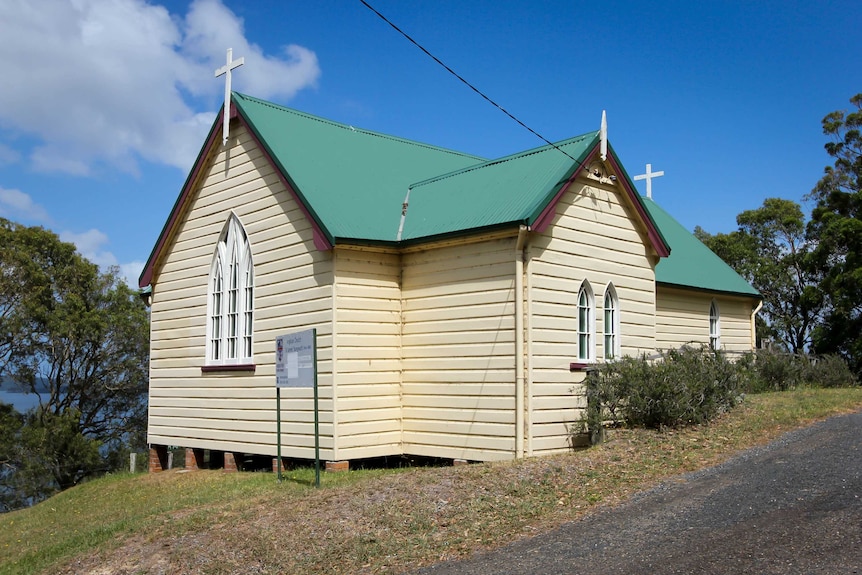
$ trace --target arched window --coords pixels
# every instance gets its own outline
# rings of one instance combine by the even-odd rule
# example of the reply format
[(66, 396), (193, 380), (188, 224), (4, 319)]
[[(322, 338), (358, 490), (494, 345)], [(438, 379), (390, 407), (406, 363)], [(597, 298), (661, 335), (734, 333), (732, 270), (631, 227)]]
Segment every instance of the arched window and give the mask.
[(254, 274), (251, 250), (246, 233), (236, 215), (231, 215), (225, 225), (220, 237), (212, 262), (208, 292), (207, 365), (230, 365), (252, 363), (254, 293)]
[(710, 303), (709, 318), (709, 344), (711, 349), (716, 350), (720, 349), (720, 315), (718, 306), (714, 300)]
[(620, 315), (619, 302), (616, 291), (612, 283), (606, 288), (604, 299), (604, 356), (606, 360), (614, 359), (620, 357)]
[(593, 292), (588, 281), (584, 280), (578, 293), (578, 356), (580, 360), (591, 361), (595, 360), (595, 341), (594, 337), (595, 329), (595, 304)]

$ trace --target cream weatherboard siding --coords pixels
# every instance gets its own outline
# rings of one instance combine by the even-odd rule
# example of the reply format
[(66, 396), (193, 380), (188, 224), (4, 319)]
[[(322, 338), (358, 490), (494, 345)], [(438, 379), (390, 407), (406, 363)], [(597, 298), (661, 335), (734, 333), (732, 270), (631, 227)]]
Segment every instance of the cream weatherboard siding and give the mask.
[(533, 352), (529, 360), (529, 376), (528, 421), (532, 422), (528, 434), (528, 454), (541, 455), (569, 449), (569, 429), (572, 422), (579, 418), (585, 405), (583, 394), (583, 372), (570, 373), (569, 364), (578, 361), (578, 292), (583, 281), (589, 280), (595, 299), (595, 320), (596, 356), (599, 361), (604, 357), (603, 340), (603, 300), (607, 286), (612, 282), (618, 295), (620, 311), (621, 352), (624, 356), (654, 351), (655, 303), (653, 256), (648, 252), (634, 215), (616, 189), (581, 177), (570, 186), (557, 205), (554, 220), (544, 233), (530, 238), (527, 284), (532, 287), (527, 296), (528, 324), (532, 328), (528, 335), (528, 347)]
[(402, 355), (403, 451), (410, 454), (472, 460), (511, 459), (515, 457), (515, 361), (514, 357), (515, 255), (515, 237), (508, 237), (409, 252), (403, 255), (402, 297), (403, 315)]
[(660, 350), (674, 349), (687, 344), (709, 344), (709, 316), (710, 304), (713, 300), (718, 304), (720, 320), (720, 347), (728, 352), (742, 352), (751, 351), (755, 347), (752, 338), (752, 311), (756, 303), (753, 299), (686, 290), (660, 285), (657, 289), (656, 318), (656, 347)]
[(400, 255), (376, 250), (337, 247), (335, 251), (335, 322), (337, 399), (336, 404), (337, 437), (335, 457), (341, 460), (401, 454), (401, 324)]
[[(190, 198), (154, 271), (151, 317), (152, 321), (148, 442), (157, 444), (274, 455), (276, 451), (276, 422), (274, 342), (276, 335), (312, 327), (318, 328), (322, 458), (331, 458), (333, 444), (331, 355), (332, 287), (332, 253), (315, 250), (309, 223), (244, 128), (234, 126), (227, 164), (225, 149), (218, 145), (207, 160)], [(207, 285), (214, 251), (223, 226), (232, 212), (239, 218), (249, 238), (255, 266), (253, 372), (203, 372), (207, 315)], [(313, 458), (313, 405), (311, 389), (286, 389), (282, 391), (283, 456)]]

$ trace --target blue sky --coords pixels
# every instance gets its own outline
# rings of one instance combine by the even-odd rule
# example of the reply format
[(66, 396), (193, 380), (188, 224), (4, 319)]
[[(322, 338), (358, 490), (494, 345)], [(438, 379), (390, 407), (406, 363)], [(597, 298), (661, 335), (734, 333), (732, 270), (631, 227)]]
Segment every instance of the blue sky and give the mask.
[[(223, 99), (224, 81), (213, 77), (229, 46), (246, 63), (233, 74), (233, 89), (341, 122), (492, 158), (539, 146), (543, 143), (447, 73), (356, 0), (238, 2), (233, 0), (146, 2), (140, 0), (0, 1), (0, 77), (0, 216), (55, 231), (99, 265), (118, 265), (134, 286)], [(691, 230), (696, 224), (712, 232), (730, 232), (740, 211), (758, 207), (767, 196), (803, 200), (829, 163), (819, 122), (828, 112), (849, 107), (848, 98), (861, 91), (862, 11), (855, 1), (556, 2), (463, 0), (372, 0), (371, 4), (466, 79), (547, 139), (555, 141), (598, 129), (602, 110), (607, 110), (610, 141), (631, 176), (643, 173), (647, 163), (666, 174), (653, 182), (654, 198)]]

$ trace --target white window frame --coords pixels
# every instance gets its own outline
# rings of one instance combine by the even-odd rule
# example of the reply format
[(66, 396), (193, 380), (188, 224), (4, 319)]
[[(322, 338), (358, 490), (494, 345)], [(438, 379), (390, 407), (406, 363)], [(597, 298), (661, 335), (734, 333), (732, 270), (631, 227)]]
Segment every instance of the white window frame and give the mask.
[(212, 261), (208, 285), (207, 305), (206, 366), (248, 365), (253, 363), (254, 276), (252, 250), (246, 233), (236, 214), (231, 214), (222, 230)]
[(709, 315), (709, 347), (714, 350), (719, 350), (721, 345), (720, 332), (720, 310), (716, 301), (712, 300), (710, 304)]
[(610, 360), (619, 359), (621, 354), (620, 329), (620, 310), (619, 299), (615, 288), (613, 284), (609, 283), (605, 291), (603, 306), (603, 330), (604, 334), (603, 343), (604, 360)]
[(593, 291), (588, 280), (584, 280), (578, 292), (577, 301), (577, 310), (578, 356), (579, 360), (589, 362), (595, 361), (596, 355), (595, 330), (595, 300)]

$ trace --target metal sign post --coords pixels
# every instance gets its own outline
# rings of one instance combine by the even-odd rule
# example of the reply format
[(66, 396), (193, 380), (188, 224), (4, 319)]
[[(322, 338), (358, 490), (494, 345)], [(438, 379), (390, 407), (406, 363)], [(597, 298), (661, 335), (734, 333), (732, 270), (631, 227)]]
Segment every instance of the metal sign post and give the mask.
[(281, 464), (281, 424), (280, 389), (284, 387), (299, 388), (313, 387), (314, 405), (315, 470), (315, 486), (320, 487), (319, 429), (319, 419), (317, 369), (316, 328), (303, 331), (284, 335), (276, 337), (276, 367), (277, 433), (278, 482), (282, 479)]
[(277, 480), (280, 484), (282, 480), (282, 466), (281, 443), (281, 426), (280, 387), (276, 386), (277, 410)]

